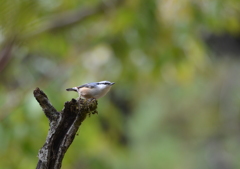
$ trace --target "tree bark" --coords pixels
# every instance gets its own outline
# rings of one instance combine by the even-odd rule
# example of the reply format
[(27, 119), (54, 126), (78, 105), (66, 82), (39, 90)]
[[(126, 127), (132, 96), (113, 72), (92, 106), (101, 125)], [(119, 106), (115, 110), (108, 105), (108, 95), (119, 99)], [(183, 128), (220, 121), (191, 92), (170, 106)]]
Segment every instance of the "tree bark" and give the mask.
[(38, 156), (39, 160), (36, 169), (61, 169), (62, 161), (67, 150), (73, 141), (80, 125), (85, 120), (86, 116), (97, 113), (96, 109), (97, 109), (97, 100), (85, 100), (81, 99), (77, 100), (73, 99), (65, 103), (63, 110), (59, 112), (53, 107), (48, 98), (46, 94), (38, 88), (36, 88), (33, 93), (35, 98), (39, 103), (43, 110), (46, 116), (49, 120), (50, 128), (45, 142), (43, 146), (39, 151)]

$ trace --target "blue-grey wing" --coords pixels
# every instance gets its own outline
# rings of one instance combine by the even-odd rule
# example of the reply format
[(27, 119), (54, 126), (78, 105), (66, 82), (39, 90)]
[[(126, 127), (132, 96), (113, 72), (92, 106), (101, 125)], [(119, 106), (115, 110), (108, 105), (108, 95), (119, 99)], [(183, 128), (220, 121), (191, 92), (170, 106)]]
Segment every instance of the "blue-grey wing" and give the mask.
[(94, 88), (96, 85), (96, 83), (94, 82), (90, 83), (87, 83), (77, 87), (80, 88), (84, 88), (82, 87), (90, 88)]

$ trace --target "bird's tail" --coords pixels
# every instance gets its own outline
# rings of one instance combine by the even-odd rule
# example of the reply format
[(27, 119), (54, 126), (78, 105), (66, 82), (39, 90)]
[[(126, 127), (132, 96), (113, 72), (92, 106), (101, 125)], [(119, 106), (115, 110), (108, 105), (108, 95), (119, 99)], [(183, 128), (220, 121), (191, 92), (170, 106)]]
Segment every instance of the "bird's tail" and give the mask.
[(74, 88), (67, 88), (66, 91), (73, 91), (77, 92), (77, 90), (78, 92), (77, 87), (72, 87)]

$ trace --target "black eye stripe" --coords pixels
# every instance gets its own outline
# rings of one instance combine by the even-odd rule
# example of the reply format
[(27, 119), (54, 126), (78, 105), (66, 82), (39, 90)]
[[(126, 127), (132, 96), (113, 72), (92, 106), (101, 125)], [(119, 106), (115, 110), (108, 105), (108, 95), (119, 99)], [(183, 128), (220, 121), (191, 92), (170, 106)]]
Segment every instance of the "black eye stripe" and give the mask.
[(98, 85), (102, 84), (107, 85), (111, 84), (109, 83), (105, 82), (107, 83), (97, 83)]

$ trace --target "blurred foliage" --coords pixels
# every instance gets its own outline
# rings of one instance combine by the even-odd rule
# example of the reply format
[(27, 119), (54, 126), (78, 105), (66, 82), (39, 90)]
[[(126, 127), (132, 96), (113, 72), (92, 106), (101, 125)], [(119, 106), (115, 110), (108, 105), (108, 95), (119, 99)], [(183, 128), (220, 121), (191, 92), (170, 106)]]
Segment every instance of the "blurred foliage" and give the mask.
[[(239, 60), (240, 52), (233, 55), (223, 51), (219, 47), (212, 51), (208, 42), (209, 37), (226, 34), (235, 39), (237, 49), (239, 49), (240, 19), (240, 0), (180, 0), (161, 1), (159, 0), (105, 1), (90, 0), (86, 1), (68, 0), (13, 0), (9, 1), (0, 0), (0, 93), (0, 121), (0, 161), (0, 168), (9, 169), (35, 168), (37, 161), (37, 152), (44, 143), (48, 129), (48, 121), (31, 92), (39, 86), (48, 96), (53, 105), (60, 111), (64, 103), (77, 95), (76, 93), (66, 92), (65, 88), (89, 82), (105, 80), (116, 82), (111, 91), (107, 96), (99, 100), (99, 115), (92, 116), (83, 123), (75, 140), (66, 155), (64, 159), (62, 168), (109, 169), (145, 168), (196, 169), (208, 168), (215, 169), (231, 169), (240, 168), (240, 145), (239, 140), (240, 132), (240, 64)], [(218, 39), (228, 51), (232, 51), (232, 45), (228, 45), (224, 40)]]

